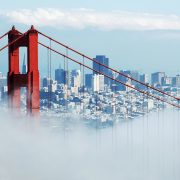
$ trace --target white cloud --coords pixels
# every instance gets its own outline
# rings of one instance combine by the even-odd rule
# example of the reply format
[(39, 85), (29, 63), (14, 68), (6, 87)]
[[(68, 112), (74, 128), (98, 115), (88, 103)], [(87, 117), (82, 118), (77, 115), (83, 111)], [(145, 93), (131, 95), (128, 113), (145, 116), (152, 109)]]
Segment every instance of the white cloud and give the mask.
[(39, 27), (42, 26), (49, 26), (57, 28), (63, 28), (84, 29), (89, 28), (93, 29), (106, 30), (119, 30), (123, 29), (130, 30), (180, 30), (180, 16), (172, 15), (151, 14), (147, 13), (139, 13), (119, 11), (104, 12), (100, 12), (95, 10), (82, 8), (80, 9), (73, 9), (69, 10), (55, 9), (50, 8), (48, 9), (39, 8), (34, 10), (25, 9), (21, 10), (16, 10), (9, 12), (4, 12), (0, 14), (1, 17), (5, 18), (12, 23), (18, 23), (28, 25), (32, 24)]

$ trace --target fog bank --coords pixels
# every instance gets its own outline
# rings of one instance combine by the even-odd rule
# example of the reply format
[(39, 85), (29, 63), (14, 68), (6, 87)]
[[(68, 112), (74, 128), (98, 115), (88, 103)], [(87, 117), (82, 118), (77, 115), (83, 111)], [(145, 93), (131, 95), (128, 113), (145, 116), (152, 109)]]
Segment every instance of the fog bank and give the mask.
[(166, 110), (159, 112), (154, 112), (143, 117), (128, 121), (122, 121), (112, 127), (101, 129), (97, 129), (85, 126), (83, 122), (74, 117), (63, 120), (62, 115), (53, 119), (51, 115), (32, 119), (25, 116), (10, 115), (10, 113), (5, 112), (1, 112), (0, 123), (0, 180), (57, 180), (61, 179), (74, 180), (117, 180), (121, 179), (126, 180), (178, 180), (180, 179), (180, 154), (180, 114), (178, 110)]

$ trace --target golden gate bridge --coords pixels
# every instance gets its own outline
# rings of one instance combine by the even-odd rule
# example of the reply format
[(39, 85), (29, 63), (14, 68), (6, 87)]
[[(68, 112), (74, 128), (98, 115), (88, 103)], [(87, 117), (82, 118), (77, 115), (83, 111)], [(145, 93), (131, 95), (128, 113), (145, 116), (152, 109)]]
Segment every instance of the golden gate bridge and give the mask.
[[(9, 108), (20, 108), (20, 100), (21, 92), (20, 90), (22, 86), (27, 88), (26, 102), (27, 110), (31, 112), (34, 110), (39, 111), (40, 107), (40, 85), (39, 81), (40, 79), (38, 63), (38, 47), (41, 46), (47, 49), (49, 53), (54, 53), (64, 58), (64, 62), (69, 61), (73, 62), (77, 64), (81, 67), (83, 67), (83, 74), (84, 72), (84, 68), (91, 70), (96, 73), (100, 74), (109, 79), (115, 81), (113, 82), (119, 83), (140, 93), (157, 100), (170, 105), (177, 108), (180, 108), (179, 104), (180, 98), (172, 95), (159, 89), (149, 85), (120, 72), (117, 70), (99, 62), (95, 59), (91, 58), (88, 56), (74, 49), (51, 37), (37, 30), (33, 26), (27, 31), (24, 34), (14, 28), (16, 27), (14, 25), (11, 30), (0, 36), (0, 40), (1, 40), (8, 35), (8, 44), (0, 48), (0, 52), (8, 48), (8, 72), (7, 76), (8, 92)], [(110, 70), (115, 73), (138, 83), (146, 87), (150, 90), (153, 90), (153, 93), (149, 91), (143, 90), (125, 83), (116, 78), (114, 78), (96, 69), (93, 68), (84, 62), (87, 60), (95, 63)], [(19, 47), (27, 47), (27, 61), (28, 69), (26, 74), (21, 74), (19, 68)], [(52, 47), (52, 42), (66, 49), (66, 53), (62, 53), (61, 51), (57, 50)], [(42, 36), (50, 41), (49, 45), (43, 43), (39, 41), (39, 36)], [(75, 58), (69, 55), (69, 51), (74, 53), (79, 56), (79, 58)], [(51, 56), (50, 61), (48, 69), (51, 69)], [(161, 97), (157, 94), (164, 95)], [(79, 60), (83, 58), (83, 61)]]

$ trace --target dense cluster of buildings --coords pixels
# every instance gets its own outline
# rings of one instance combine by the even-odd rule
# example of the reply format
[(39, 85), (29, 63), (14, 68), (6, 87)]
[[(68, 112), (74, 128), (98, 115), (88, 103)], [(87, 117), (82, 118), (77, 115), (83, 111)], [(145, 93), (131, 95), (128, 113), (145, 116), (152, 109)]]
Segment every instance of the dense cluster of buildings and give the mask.
[[(82, 112), (89, 112), (89, 114), (94, 114), (94, 112), (99, 112), (101, 115), (117, 113), (127, 115), (127, 112), (135, 113), (141, 113), (145, 110), (150, 110), (159, 106), (160, 101), (158, 103), (154, 100), (134, 91), (126, 86), (117, 82), (112, 79), (117, 79), (125, 84), (130, 85), (141, 90), (146, 91), (150, 91), (147, 87), (139, 83), (128, 78), (131, 77), (146, 84), (151, 85), (155, 87), (163, 90), (176, 96), (178, 96), (178, 92), (180, 88), (180, 74), (173, 77), (169, 77), (163, 72), (156, 72), (151, 74), (151, 79), (147, 74), (143, 74), (137, 71), (131, 70), (120, 70), (119, 73), (115, 73), (109, 69), (109, 59), (104, 55), (99, 55), (94, 58), (93, 67), (94, 71), (90, 73), (85, 73), (78, 69), (67, 70), (59, 66), (59, 68), (55, 69), (55, 78), (46, 77), (42, 78), (41, 81), (40, 95), (41, 99), (41, 108), (43, 109), (51, 107), (54, 109), (59, 109), (62, 111), (69, 109), (80, 113)], [(7, 93), (7, 82), (6, 78), (0, 72), (0, 84), (1, 100), (5, 97)], [(27, 69), (25, 62), (24, 61), (22, 68), (22, 73), (26, 73)], [(106, 66), (99, 65), (98, 63), (105, 65)], [(124, 73), (126, 77), (122, 75)]]
[[(172, 95), (177, 96), (179, 95), (180, 85), (180, 76), (178, 75), (174, 77), (167, 77), (165, 73), (160, 72), (152, 73), (150, 78), (147, 74), (143, 74), (137, 71), (133, 70), (120, 70), (119, 73), (115, 73), (109, 70), (109, 59), (103, 55), (99, 55), (94, 58), (93, 67), (94, 71), (90, 73), (85, 73), (85, 74), (78, 69), (68, 71), (60, 67), (55, 70), (55, 78), (54, 80), (47, 77), (42, 78), (41, 95), (41, 107), (44, 109), (51, 107), (61, 112), (67, 111), (70, 112), (74, 111), (79, 114), (83, 113), (87, 119), (95, 119), (99, 118), (101, 122), (107, 122), (111, 119), (118, 118), (133, 118), (140, 115), (153, 110), (157, 110), (157, 108), (163, 108), (167, 105), (161, 102), (151, 98), (131, 89), (124, 85), (128, 85), (150, 93), (154, 93), (153, 91), (147, 88), (147, 86), (141, 84), (128, 78), (131, 77), (145, 84), (151, 85), (157, 88), (167, 92)], [(156, 96), (164, 98), (160, 93), (156, 92)], [(124, 83), (123, 85), (112, 79), (116, 79)], [(105, 65), (106, 66), (99, 65), (98, 63)], [(121, 75), (125, 74), (126, 76)]]
[[(137, 71), (133, 70), (120, 70), (119, 72), (126, 75), (126, 77), (120, 74), (114, 72), (108, 69), (109, 65), (109, 59), (103, 55), (99, 55), (94, 58), (95, 62), (93, 62), (93, 67), (94, 71), (92, 73), (84, 74), (78, 69), (72, 70), (73, 71), (68, 71), (60, 67), (55, 70), (55, 78), (54, 80), (47, 77), (44, 77), (42, 80), (41, 92), (50, 92), (54, 93), (57, 91), (66, 94), (66, 93), (77, 96), (81, 91), (92, 93), (99, 92), (97, 93), (103, 92), (107, 92), (111, 91), (113, 92), (118, 91), (122, 91), (120, 92), (131, 90), (124, 85), (117, 82), (110, 78), (116, 79), (124, 83), (132, 86), (142, 90), (147, 90), (147, 87), (139, 83), (128, 78), (131, 77), (145, 84), (151, 85), (157, 88), (162, 89), (166, 91), (177, 90), (180, 86), (180, 74), (173, 77), (169, 77), (163, 72), (158, 72), (152, 73), (150, 78), (148, 74), (143, 74)], [(102, 63), (106, 67), (100, 65), (96, 62)]]

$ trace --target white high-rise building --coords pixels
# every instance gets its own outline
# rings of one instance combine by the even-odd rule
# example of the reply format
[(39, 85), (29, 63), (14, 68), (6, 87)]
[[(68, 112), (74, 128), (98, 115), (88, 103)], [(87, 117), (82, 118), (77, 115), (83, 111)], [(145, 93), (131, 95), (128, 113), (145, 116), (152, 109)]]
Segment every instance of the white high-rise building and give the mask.
[(51, 92), (55, 92), (57, 89), (57, 81), (52, 80), (52, 81), (48, 86), (48, 90)]
[(147, 84), (148, 82), (149, 84), (149, 78), (148, 74), (141, 74), (140, 77), (140, 81)]
[(7, 87), (7, 78), (4, 76), (3, 75), (1, 71), (0, 73), (0, 95), (1, 99), (4, 95), (3, 95), (7, 90), (6, 91)]
[(79, 88), (81, 85), (81, 71), (79, 70), (72, 70), (71, 73), (71, 87), (74, 87)]
[(94, 92), (97, 92), (104, 91), (104, 83), (105, 85), (104, 79), (104, 75), (96, 74), (94, 74), (92, 78), (92, 87)]

